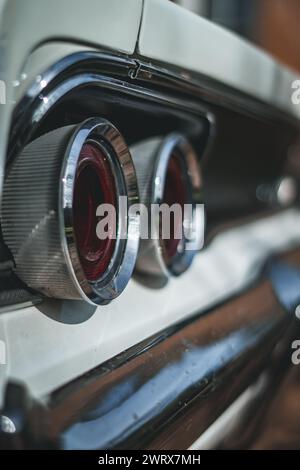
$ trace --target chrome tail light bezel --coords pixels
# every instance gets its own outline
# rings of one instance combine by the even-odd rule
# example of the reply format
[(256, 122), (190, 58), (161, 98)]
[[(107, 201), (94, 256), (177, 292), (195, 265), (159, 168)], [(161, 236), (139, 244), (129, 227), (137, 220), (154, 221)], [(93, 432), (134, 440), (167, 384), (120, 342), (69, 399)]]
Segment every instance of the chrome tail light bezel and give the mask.
[[(201, 247), (203, 241), (205, 221), (204, 210), (198, 211), (201, 204), (203, 210), (202, 175), (199, 162), (196, 153), (186, 137), (179, 133), (175, 132), (163, 137), (155, 137), (131, 146), (131, 154), (136, 168), (141, 202), (147, 206), (150, 212), (150, 204), (160, 205), (163, 201), (165, 179), (169, 161), (172, 154), (177, 151), (183, 160), (186, 167), (186, 182), (189, 186), (190, 198), (189, 202), (193, 208), (190, 214), (192, 220), (183, 219), (184, 226), (195, 224), (194, 229), (195, 238), (193, 242), (193, 247)], [(136, 267), (136, 274), (143, 282), (153, 287), (163, 287), (171, 277), (176, 277), (181, 275), (189, 268), (198, 249), (183, 250), (168, 266), (164, 258), (162, 242), (160, 238), (160, 227), (157, 219), (151, 227), (152, 235), (150, 240), (141, 240)], [(184, 210), (184, 217), (188, 216)]]
[[(135, 171), (128, 147), (119, 131), (108, 120), (95, 118), (86, 121), (76, 129), (67, 149), (68, 158), (64, 158), (61, 176), (59, 214), (62, 244), (70, 273), (73, 277), (79, 289), (82, 289), (87, 299), (93, 303), (100, 304), (108, 303), (119, 295), (125, 288), (131, 277), (137, 255), (139, 239), (139, 218), (137, 212), (130, 212), (130, 207), (138, 201), (138, 192)], [(121, 210), (118, 203), (117, 216), (117, 233), (116, 244), (112, 258), (107, 271), (95, 282), (87, 281), (81, 265), (77, 248), (73, 225), (73, 199), (76, 170), (80, 152), (84, 144), (89, 141), (93, 141), (97, 144), (108, 159), (113, 173), (117, 190), (117, 197), (127, 197), (127, 209), (126, 214)]]

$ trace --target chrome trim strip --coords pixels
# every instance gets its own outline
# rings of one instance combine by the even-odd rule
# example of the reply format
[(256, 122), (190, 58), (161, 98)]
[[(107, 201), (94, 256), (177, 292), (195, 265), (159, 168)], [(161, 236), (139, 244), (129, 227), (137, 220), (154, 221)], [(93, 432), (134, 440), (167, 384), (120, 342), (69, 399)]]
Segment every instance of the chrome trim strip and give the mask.
[[(211, 136), (213, 133), (214, 117), (209, 105), (211, 103), (223, 105), (232, 109), (271, 119), (285, 120), (296, 126), (299, 122), (293, 115), (281, 112), (269, 103), (263, 103), (229, 87), (193, 73), (187, 75), (171, 65), (167, 68), (161, 64), (153, 62), (151, 64), (138, 56), (129, 58), (121, 55), (117, 56), (106, 52), (82, 51), (68, 55), (54, 64), (41, 74), (22, 99), (15, 111), (13, 119), (21, 122), (19, 126), (15, 126), (10, 137), (10, 142), (16, 141), (21, 131), (26, 135), (31, 134), (33, 128), (49, 108), (49, 98), (55, 102), (71, 89), (86, 83), (92, 83), (93, 79), (102, 83), (103, 87), (107, 89), (123, 91), (133, 96), (139, 96), (175, 106), (184, 110), (200, 113), (208, 119), (211, 125)], [(57, 97), (53, 98), (53, 85), (59, 76), (64, 83), (64, 91), (56, 84), (60, 91)], [(38, 98), (40, 105), (33, 120), (31, 113), (27, 117), (26, 112)], [(96, 72), (82, 73), (82, 66), (94, 70), (100, 67), (103, 71), (107, 70), (107, 76)], [(176, 90), (178, 94), (187, 93), (184, 98), (175, 97), (168, 94), (172, 90)], [(196, 96), (207, 105), (200, 105), (189, 97)], [(154, 89), (153, 85), (158, 86), (166, 91), (162, 92)], [(64, 78), (66, 74), (72, 72), (73, 77), (68, 79)], [(124, 76), (125, 80), (118, 80), (115, 76)], [(145, 85), (151, 85), (151, 89), (144, 89)], [(21, 119), (26, 116), (26, 121)]]
[[(23, 147), (33, 134), (35, 130), (50, 109), (64, 96), (72, 90), (78, 89), (83, 86), (97, 86), (107, 90), (122, 92), (134, 97), (147, 99), (152, 102), (159, 103), (183, 110), (190, 113), (199, 114), (210, 122), (212, 135), (214, 123), (214, 117), (212, 113), (202, 105), (190, 99), (186, 99), (178, 98), (168, 94), (152, 90), (146, 90), (142, 87), (133, 83), (126, 82), (116, 78), (96, 73), (75, 73), (72, 77), (64, 79), (50, 91), (45, 87), (42, 92), (37, 95), (38, 89), (35, 88), (35, 98), (31, 100), (24, 99), (24, 104), (21, 104), (22, 114), (17, 113), (16, 118), (17, 122), (13, 129), (10, 139), (12, 148), (11, 153), (15, 154), (15, 146), (12, 142), (17, 142), (19, 148)], [(22, 120), (30, 107), (30, 113), (25, 122)], [(18, 140), (15, 136), (20, 134), (24, 137)], [(42, 80), (48, 83), (46, 78)], [(19, 123), (18, 115), (21, 121)], [(19, 131), (22, 126), (22, 132)]]

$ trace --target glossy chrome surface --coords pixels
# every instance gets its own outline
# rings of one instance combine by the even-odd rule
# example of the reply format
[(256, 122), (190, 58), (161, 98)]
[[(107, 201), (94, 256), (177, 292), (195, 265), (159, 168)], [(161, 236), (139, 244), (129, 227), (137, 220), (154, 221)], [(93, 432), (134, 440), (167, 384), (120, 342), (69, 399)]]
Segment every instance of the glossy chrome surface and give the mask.
[[(175, 106), (194, 112), (199, 112), (210, 121), (212, 134), (215, 120), (210, 104), (218, 105), (220, 103), (229, 109), (244, 113), (249, 113), (258, 117), (264, 116), (269, 119), (279, 119), (288, 122), (292, 125), (296, 125), (298, 121), (291, 115), (283, 113), (267, 104), (231, 89), (218, 84), (211, 80), (209, 82), (196, 74), (186, 74), (171, 66), (167, 69), (159, 64), (146, 62), (140, 57), (134, 58), (103, 52), (97, 52), (88, 50), (71, 54), (56, 62), (44, 72), (39, 75), (24, 96), (15, 112), (14, 118), (20, 118), (20, 126), (13, 126), (11, 137), (15, 142), (20, 145), (20, 138), (27, 139), (50, 108), (65, 94), (73, 88), (93, 82), (92, 77), (106, 89), (112, 90), (116, 89), (134, 96), (141, 96), (157, 102), (171, 103)], [(190, 95), (196, 96), (202, 100), (203, 104), (195, 103), (195, 99), (191, 100), (178, 98), (182, 91)], [(72, 79), (66, 80), (62, 87), (58, 85), (71, 70)], [(101, 66), (102, 74), (95, 74), (95, 64)], [(174, 90), (178, 92), (177, 97), (167, 94), (166, 87), (169, 91)], [(56, 82), (57, 91), (53, 93), (52, 83)], [(163, 92), (153, 89), (153, 84), (159, 87)], [(126, 81), (118, 81), (117, 76), (126, 78)], [(82, 75), (83, 69), (91, 72)], [(33, 115), (32, 107), (38, 108)], [(152, 88), (141, 88), (150, 84)], [(49, 88), (52, 92), (49, 97)]]
[[(72, 91), (79, 90), (83, 87), (97, 87), (105, 91), (110, 92), (116, 91), (132, 97), (144, 99), (148, 102), (159, 103), (166, 106), (192, 113), (207, 119), (211, 125), (210, 133), (214, 123), (213, 114), (203, 105), (190, 99), (183, 99), (164, 92), (153, 90), (148, 90), (140, 86), (133, 82), (126, 82), (118, 78), (107, 76), (92, 72), (74, 72), (71, 77), (65, 78), (63, 72), (61, 72), (61, 81), (53, 88), (49, 82), (45, 78), (46, 87), (40, 92), (40, 84), (35, 84), (21, 103), (20, 110), (17, 110), (16, 118), (16, 124), (11, 133), (11, 143), (9, 151), (8, 160), (15, 155), (28, 139), (30, 139), (50, 110), (65, 96)], [(83, 59), (87, 61), (91, 59), (90, 54), (83, 54)], [(57, 76), (50, 69), (52, 81)], [(127, 64), (120, 61), (116, 64), (123, 67)], [(80, 55), (75, 65), (80, 65)], [(133, 68), (129, 68), (129, 74)], [(66, 67), (68, 62), (64, 62)]]
[[(49, 401), (51, 426), (50, 431), (52, 438), (61, 437), (62, 447), (66, 449), (102, 449), (119, 448), (184, 449), (191, 445), (196, 439), (228, 406), (242, 392), (260, 375), (261, 371), (279, 363), (282, 354), (286, 354), (293, 318), (292, 311), (283, 309), (277, 299), (285, 285), (274, 286), (266, 277), (256, 286), (225, 304), (189, 321), (162, 332), (101, 366), (86, 376), (56, 392)], [(285, 265), (279, 262), (274, 267), (278, 274)], [(279, 348), (274, 348), (278, 342), (283, 345)]]
[[(263, 382), (251, 396), (251, 406), (243, 417), (242, 426), (246, 436), (238, 430), (241, 423), (237, 421), (238, 426), (230, 426), (222, 446), (232, 448), (233, 439), (238, 438), (245, 444), (245, 438), (255, 432), (255, 427), (249, 425), (249, 413), (258, 418), (251, 421), (257, 424), (261, 422), (261, 411), (274, 391), (290, 353), (290, 341), (299, 331), (299, 324), (294, 315), (292, 306), (299, 302), (300, 296), (290, 295), (285, 309), (278, 300), (286, 290), (286, 285), (280, 281), (282, 272), (294, 266), (294, 275), (289, 281), (294, 287), (299, 286), (299, 248), (269, 265), (269, 272), (276, 272), (277, 282), (269, 281), (268, 270), (259, 284), (222, 305), (163, 331), (110, 360), (78, 379), (56, 391), (48, 399), (47, 407), (28, 399), (25, 389), (18, 384), (9, 383), (2, 414), (16, 431), (11, 433), (4, 429), (0, 433), (0, 448), (48, 448), (59, 447), (65, 449), (186, 449), (227, 409), (231, 403), (263, 374)], [(264, 441), (259, 437), (257, 447)], [(214, 441), (214, 446), (218, 446), (220, 442)]]
[(152, 225), (147, 228), (151, 235), (151, 239), (141, 239), (139, 253), (136, 268), (137, 275), (150, 285), (154, 287), (161, 287), (166, 284), (170, 276), (178, 276), (189, 268), (196, 253), (203, 246), (204, 228), (204, 212), (200, 206), (203, 202), (202, 195), (202, 179), (199, 160), (190, 144), (182, 134), (174, 133), (163, 138), (157, 137), (139, 143), (131, 147), (131, 153), (136, 169), (141, 198), (141, 202), (145, 204), (149, 213), (154, 205), (160, 206), (163, 202), (168, 164), (171, 156), (177, 153), (183, 160), (186, 168), (185, 183), (187, 190), (190, 194), (190, 200), (185, 202), (191, 205), (190, 210), (184, 210), (183, 227), (190, 230), (190, 239), (185, 238), (185, 232), (175, 255), (168, 266), (164, 258), (160, 227), (160, 221), (158, 217), (152, 219)]
[[(139, 217), (137, 213), (130, 210), (131, 206), (139, 201), (135, 171), (127, 145), (118, 130), (106, 120), (97, 118), (88, 120), (78, 127), (67, 149), (68, 157), (64, 159), (61, 176), (59, 214), (62, 243), (70, 274), (76, 283), (79, 291), (83, 290), (86, 298), (96, 304), (103, 304), (109, 302), (121, 293), (129, 282), (134, 267), (138, 249), (139, 237)], [(97, 142), (109, 161), (116, 183), (117, 198), (124, 196), (127, 201), (127, 210), (125, 214), (119, 207), (117, 213), (117, 232), (116, 247), (107, 270), (99, 280), (92, 282), (88, 281), (81, 267), (76, 246), (73, 227), (73, 199), (76, 169), (80, 152), (84, 143), (91, 140)]]

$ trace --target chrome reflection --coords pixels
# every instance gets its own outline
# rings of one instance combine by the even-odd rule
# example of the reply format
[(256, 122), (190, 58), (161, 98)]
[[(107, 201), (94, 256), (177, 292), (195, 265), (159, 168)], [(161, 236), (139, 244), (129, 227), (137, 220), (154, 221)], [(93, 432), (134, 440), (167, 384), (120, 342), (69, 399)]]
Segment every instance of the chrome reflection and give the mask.
[[(208, 390), (212, 385), (214, 374), (224, 366), (234, 360), (242, 350), (251, 348), (257, 341), (254, 328), (240, 331), (227, 336), (226, 338), (211, 345), (196, 348), (187, 344), (186, 350), (178, 361), (169, 363), (146, 383), (142, 384), (139, 375), (130, 378), (128, 382), (122, 383), (113, 388), (102, 398), (101, 403), (80, 422), (70, 427), (62, 436), (63, 449), (104, 449), (114, 447), (120, 436), (132, 434), (139, 429), (149, 416), (154, 417), (163, 413), (170, 404), (186, 400), (184, 396), (188, 390), (197, 389), (198, 394)], [(268, 325), (260, 334), (267, 333), (272, 325)]]
[[(141, 218), (141, 234), (146, 227), (145, 233), (150, 233), (152, 237), (141, 238), (136, 268), (136, 273), (140, 280), (153, 287), (163, 287), (171, 276), (179, 276), (189, 268), (197, 251), (203, 246), (205, 220), (203, 207), (202, 190), (202, 178), (199, 161), (192, 147), (186, 138), (178, 133), (173, 133), (163, 137), (154, 137), (131, 146), (130, 150), (136, 169), (141, 203), (145, 204), (148, 212), (152, 214), (151, 226)], [(166, 241), (164, 235), (164, 220), (163, 213), (152, 211), (156, 207), (163, 211), (165, 205), (168, 209), (179, 208), (181, 214), (179, 221), (176, 212), (170, 225), (174, 224), (174, 234), (170, 236), (170, 230)], [(177, 177), (179, 174), (180, 181), (176, 181), (174, 168), (169, 176), (169, 169), (175, 166), (175, 161), (177, 166)], [(176, 234), (179, 222), (181, 235)], [(171, 197), (165, 195), (172, 192)]]
[[(164, 442), (164, 448), (185, 448), (192, 444), (211, 423), (212, 419), (218, 417), (237, 396), (250, 385), (249, 379), (261, 373), (262, 365), (271, 354), (280, 336), (294, 317), (280, 305), (275, 296), (271, 281), (266, 279), (246, 293), (203, 316), (197, 318), (172, 333), (166, 338), (166, 331), (141, 346), (141, 353), (137, 347), (133, 359), (120, 364), (118, 358), (101, 366), (87, 382), (81, 381), (80, 389), (71, 386), (64, 391), (61, 398), (59, 392), (55, 397), (50, 411), (54, 429), (61, 435), (63, 447), (67, 449), (81, 449), (140, 448), (145, 445), (156, 448), (157, 442)], [(282, 263), (276, 263), (273, 269), (279, 271), (282, 267)]]

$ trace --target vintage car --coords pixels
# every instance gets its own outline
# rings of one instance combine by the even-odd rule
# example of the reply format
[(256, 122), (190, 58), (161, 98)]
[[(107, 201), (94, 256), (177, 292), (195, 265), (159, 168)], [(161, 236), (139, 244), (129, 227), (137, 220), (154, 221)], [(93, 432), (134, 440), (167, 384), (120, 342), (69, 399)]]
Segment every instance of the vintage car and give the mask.
[[(292, 426), (292, 440), (280, 420), (273, 422), (269, 418), (274, 402), (300, 361), (300, 232), (299, 189), (300, 169), (298, 75), (262, 50), (228, 30), (167, 0), (0, 0), (0, 179), (1, 219), (0, 254), (0, 449), (128, 449), (183, 450), (300, 447), (300, 436)], [(142, 213), (133, 206), (141, 204), (146, 208), (162, 204), (192, 207), (190, 213), (179, 218), (180, 238), (172, 228), (169, 238), (162, 236), (161, 214), (155, 215), (150, 236), (140, 236), (149, 223), (142, 224)], [(105, 224), (114, 235), (103, 239), (97, 233), (104, 216), (98, 209), (102, 203), (115, 208), (115, 225)], [(270, 427), (278, 433), (270, 438)], [(191, 238), (185, 234), (192, 227)]]

